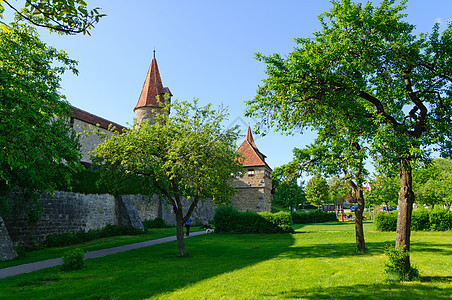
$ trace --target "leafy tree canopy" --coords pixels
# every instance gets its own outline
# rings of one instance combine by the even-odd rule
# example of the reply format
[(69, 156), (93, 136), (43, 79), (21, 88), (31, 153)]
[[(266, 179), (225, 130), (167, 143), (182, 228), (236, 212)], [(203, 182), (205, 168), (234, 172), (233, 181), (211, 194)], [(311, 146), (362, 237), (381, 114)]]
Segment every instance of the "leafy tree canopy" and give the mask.
[[(171, 110), (171, 115), (163, 114), (159, 115), (159, 122), (151, 125), (146, 121), (136, 124), (134, 129), (107, 139), (93, 150), (94, 162), (98, 163), (103, 173), (112, 175), (126, 173), (131, 173), (147, 177), (157, 192), (167, 199), (176, 214), (179, 255), (185, 255), (185, 247), (183, 243), (183, 224), (189, 218), (200, 199), (211, 197), (216, 204), (227, 203), (235, 191), (229, 183), (230, 176), (244, 170), (237, 161), (235, 141), (238, 135), (237, 128), (223, 129), (222, 123), (228, 115), (226, 109), (221, 107), (217, 110), (211, 109), (211, 105), (200, 107), (195, 99), (194, 103), (176, 101), (164, 110)], [(182, 211), (182, 196), (189, 198), (190, 204), (188, 210)]]
[(317, 172), (308, 182), (306, 186), (306, 197), (307, 201), (314, 205), (319, 206), (323, 204), (327, 204), (329, 199), (329, 187), (327, 181)]
[(70, 59), (65, 52), (56, 50), (40, 41), (35, 30), (28, 25), (12, 25), (11, 30), (7, 32), (0, 32), (0, 132), (0, 177), (1, 193), (4, 197), (12, 188), (19, 187), (26, 193), (31, 193), (54, 189), (61, 178), (69, 179), (70, 171), (77, 169), (80, 161), (78, 138), (68, 124), (71, 114), (69, 105), (58, 91), (60, 87), (60, 75), (67, 70), (77, 73), (76, 66), (76, 61)]
[[(34, 25), (39, 27), (43, 27), (62, 34), (78, 34), (76, 33), (91, 34), (89, 32), (100, 19), (107, 15), (99, 13), (100, 8), (96, 8), (89, 10), (85, 1), (81, 0), (25, 0), (25, 4), (23, 8), (18, 7), (9, 0), (0, 0), (0, 18), (3, 19), (3, 14), (5, 7), (11, 9), (15, 12), (17, 20), (25, 20)], [(10, 31), (9, 26), (1, 21), (0, 26), (2, 31)]]
[(425, 204), (433, 207), (435, 204), (442, 204), (450, 206), (452, 205), (452, 160), (448, 159), (438, 158), (439, 159), (434, 159), (432, 163), (419, 170), (414, 171), (414, 184), (417, 197), (416, 202), (421, 204)]

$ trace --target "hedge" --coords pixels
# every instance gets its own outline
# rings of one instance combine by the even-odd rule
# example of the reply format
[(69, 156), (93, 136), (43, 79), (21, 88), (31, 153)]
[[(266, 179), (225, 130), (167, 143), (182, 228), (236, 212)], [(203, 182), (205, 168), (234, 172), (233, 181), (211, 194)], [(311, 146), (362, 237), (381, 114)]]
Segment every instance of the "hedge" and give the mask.
[(219, 233), (224, 232), (232, 233), (249, 234), (280, 233), (290, 233), (294, 232), (290, 224), (290, 214), (286, 212), (280, 212), (276, 213), (264, 212), (259, 213), (251, 212), (240, 212), (235, 208), (228, 206), (223, 206), (216, 209), (214, 217), (215, 232)]
[(296, 224), (323, 223), (326, 222), (337, 221), (337, 218), (335, 213), (330, 213), (324, 212), (320, 210), (315, 210), (317, 211), (307, 213), (303, 211), (297, 211), (293, 212), (292, 219), (293, 223)]
[[(411, 230), (416, 231), (426, 230), (443, 231), (448, 230), (452, 230), (452, 211), (443, 209), (436, 209), (432, 211), (421, 209), (417, 211), (414, 211), (412, 216), (411, 223)], [(396, 231), (397, 219), (397, 211), (393, 211), (388, 214), (384, 212), (380, 212), (375, 216), (374, 221), (375, 226), (377, 230), (382, 231)]]

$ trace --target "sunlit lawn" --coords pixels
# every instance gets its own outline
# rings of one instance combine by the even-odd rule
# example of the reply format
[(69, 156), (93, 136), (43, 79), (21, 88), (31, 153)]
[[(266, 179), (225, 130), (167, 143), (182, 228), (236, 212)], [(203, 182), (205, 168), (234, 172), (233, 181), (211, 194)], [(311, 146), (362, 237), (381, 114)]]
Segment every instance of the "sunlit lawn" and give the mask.
[(67, 299), (141, 299), (145, 298), (178, 299), (260, 299), (264, 298), (349, 299), (450, 299), (452, 294), (452, 232), (413, 232), (412, 237), (412, 263), (419, 268), (422, 278), (421, 282), (403, 283), (387, 282), (383, 272), (386, 259), (383, 253), (384, 245), (395, 241), (395, 233), (374, 232), (372, 222), (365, 223), (368, 252), (361, 254), (355, 252), (354, 224), (331, 223), (296, 226), (296, 234), (272, 235), (234, 235), (212, 234), (195, 237), (185, 240), (189, 258), (176, 258), (176, 242), (158, 245), (87, 261), (83, 270), (64, 273), (57, 268), (49, 269), (0, 280), (0, 299), (46, 299), (50, 298)]

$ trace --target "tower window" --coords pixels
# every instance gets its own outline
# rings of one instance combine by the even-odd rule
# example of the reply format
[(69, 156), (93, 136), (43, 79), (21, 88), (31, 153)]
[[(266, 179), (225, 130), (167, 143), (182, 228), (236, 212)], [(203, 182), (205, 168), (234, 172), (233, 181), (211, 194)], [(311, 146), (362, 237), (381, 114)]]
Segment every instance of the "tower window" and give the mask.
[(249, 169), (248, 172), (248, 177), (250, 177), (254, 176), (254, 169)]

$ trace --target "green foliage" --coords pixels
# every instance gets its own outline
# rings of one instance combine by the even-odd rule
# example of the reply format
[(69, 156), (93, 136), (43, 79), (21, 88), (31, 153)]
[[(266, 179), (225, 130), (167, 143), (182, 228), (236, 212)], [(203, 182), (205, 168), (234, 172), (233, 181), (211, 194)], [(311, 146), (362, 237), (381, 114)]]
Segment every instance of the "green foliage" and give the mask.
[(306, 188), (306, 198), (308, 202), (315, 205), (319, 205), (323, 204), (328, 203), (329, 195), (329, 187), (327, 181), (318, 173), (316, 173), (308, 182)]
[(298, 205), (305, 203), (306, 199), (305, 193), (303, 187), (298, 185), (296, 180), (290, 181), (285, 180), (273, 175), (272, 182), (273, 193), (273, 197), (272, 202), (274, 201), (275, 203), (280, 204), (286, 207), (298, 207)]
[(393, 246), (387, 245), (385, 248), (385, 253), (389, 260), (389, 262), (385, 264), (385, 272), (388, 276), (390, 280), (403, 281), (412, 281), (419, 280), (419, 273), (418, 269), (412, 266), (405, 264), (403, 260), (409, 259), (409, 254), (406, 250), (406, 246), (404, 245), (395, 249)]
[(62, 270), (67, 271), (78, 270), (82, 268), (84, 264), (84, 253), (82, 249), (76, 248), (77, 249), (70, 250), (65, 253), (62, 257), (62, 262), (63, 260), (62, 267), (61, 265)]
[(397, 223), (397, 211), (392, 211), (388, 213), (384, 212), (379, 212), (375, 215), (374, 220), (374, 224), (376, 229), (380, 231), (396, 231)]
[(69, 58), (65, 52), (57, 50), (40, 41), (38, 35), (34, 29), (24, 25), (11, 24), (11, 31), (5, 32), (0, 31), (0, 132), (0, 197), (4, 200), (7, 193), (14, 189), (19, 188), (23, 195), (30, 200), (43, 191), (54, 190), (58, 182), (68, 183), (72, 173), (79, 168), (80, 157), (78, 140), (74, 131), (70, 128), (69, 123), (71, 114), (69, 105), (58, 91), (60, 87), (60, 75), (67, 70), (77, 73), (76, 67), (77, 62)]
[[(236, 127), (225, 129), (223, 124), (228, 115), (227, 110), (221, 106), (216, 110), (212, 109), (210, 104), (200, 107), (196, 98), (193, 103), (176, 101), (163, 103), (162, 114), (157, 115), (157, 122), (151, 125), (146, 121), (134, 125), (134, 129), (128, 130), (119, 135), (114, 135), (106, 139), (92, 151), (93, 161), (99, 168), (101, 172), (101, 182), (114, 190), (122, 183), (121, 179), (130, 174), (145, 177), (148, 183), (149, 190), (153, 190), (165, 198), (174, 209), (178, 227), (178, 245), (181, 257), (185, 255), (185, 250), (182, 226), (190, 216), (200, 199), (212, 198), (214, 203), (221, 204), (228, 203), (235, 191), (228, 181), (232, 175), (244, 170), (238, 161), (239, 156), (236, 152), (235, 140), (238, 134)], [(185, 195), (189, 201), (189, 206), (187, 210), (182, 211), (182, 199)], [(170, 110), (172, 115), (167, 114)]]
[(330, 213), (324, 212), (320, 210), (318, 210), (311, 212), (307, 213), (303, 211), (297, 211), (293, 212), (292, 219), (294, 224), (300, 224), (321, 223), (328, 222), (337, 221), (337, 218), (335, 213)]
[(436, 209), (432, 211), (431, 210), (429, 219), (430, 225), (430, 229), (433, 230), (443, 231), (444, 230), (452, 230), (452, 211), (443, 209)]
[(416, 195), (416, 202), (430, 206), (441, 204), (451, 206), (452, 204), (452, 159), (436, 158), (429, 164), (418, 170), (413, 171), (413, 178)]
[(166, 224), (162, 218), (156, 217), (158, 218), (156, 218), (152, 220), (146, 220), (142, 222), (144, 227), (146, 230), (150, 228), (166, 228), (173, 227), (167, 224)]
[[(411, 230), (426, 230), (439, 231), (452, 230), (452, 211), (444, 209), (436, 209), (432, 211), (423, 209), (413, 212), (411, 226)], [(380, 231), (396, 231), (397, 219), (397, 211), (393, 211), (388, 214), (384, 212), (380, 212), (376, 214), (374, 220), (375, 228)]]
[(291, 233), (293, 230), (290, 224), (290, 214), (286, 212), (271, 213), (269, 212), (256, 213), (252, 212), (240, 212), (235, 208), (228, 206), (222, 206), (216, 209), (214, 217), (215, 228), (215, 232), (219, 233), (223, 232), (234, 233), (256, 234), (271, 233)]
[(420, 231), (429, 230), (430, 228), (430, 212), (424, 209), (419, 209), (421, 210), (414, 211), (412, 215), (411, 224), (411, 229), (415, 231)]
[(375, 178), (375, 180), (371, 181), (371, 191), (365, 193), (365, 199), (368, 204), (379, 205), (386, 204), (384, 205), (396, 206), (398, 199), (398, 195), (400, 188), (400, 178), (393, 176), (386, 176), (381, 174)]
[[(90, 35), (89, 32), (100, 19), (107, 15), (99, 13), (100, 8), (95, 8), (88, 11), (86, 2), (82, 0), (74, 0), (70, 1), (58, 0), (26, 0), (23, 8), (16, 7), (9, 3), (10, 1), (0, 1), (0, 19), (3, 19), (3, 13), (5, 6), (15, 11), (16, 19), (21, 20), (26, 20), (33, 25), (46, 28), (51, 31), (55, 31), (61, 34), (74, 34), (81, 33)], [(5, 23), (0, 21), (0, 31), (8, 32), (10, 29)]]
[(40, 246), (47, 248), (54, 247), (60, 247), (79, 244), (85, 242), (101, 238), (124, 235), (136, 235), (144, 233), (139, 229), (135, 228), (126, 226), (113, 225), (109, 224), (100, 230), (90, 230), (86, 232), (82, 230), (78, 232), (72, 233), (68, 233), (54, 234), (47, 236), (44, 242)]

